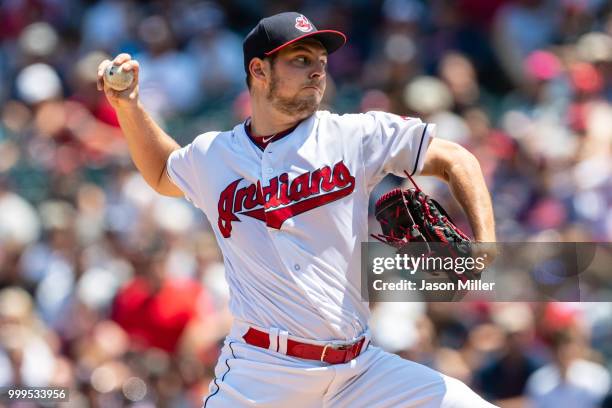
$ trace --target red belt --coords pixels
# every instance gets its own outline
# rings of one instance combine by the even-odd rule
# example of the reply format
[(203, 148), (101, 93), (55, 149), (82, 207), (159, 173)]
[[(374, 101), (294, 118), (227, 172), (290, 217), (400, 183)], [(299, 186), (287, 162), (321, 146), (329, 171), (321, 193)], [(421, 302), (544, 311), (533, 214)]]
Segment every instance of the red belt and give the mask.
[[(365, 337), (353, 343), (339, 345), (330, 343), (323, 346), (304, 343), (289, 339), (287, 339), (287, 348), (286, 355), (311, 360), (323, 361), (332, 364), (339, 364), (349, 362), (360, 354), (366, 339)], [(246, 343), (259, 347), (267, 349), (270, 347), (270, 340), (269, 333), (251, 327), (243, 337)], [(279, 342), (277, 339), (277, 352)]]

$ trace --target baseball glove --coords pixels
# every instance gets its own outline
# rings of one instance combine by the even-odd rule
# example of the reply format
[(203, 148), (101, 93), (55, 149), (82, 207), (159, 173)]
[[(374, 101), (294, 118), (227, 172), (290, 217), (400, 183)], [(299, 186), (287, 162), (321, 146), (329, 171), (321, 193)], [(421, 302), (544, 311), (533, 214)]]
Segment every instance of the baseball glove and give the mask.
[[(406, 253), (410, 251), (412, 243), (423, 243), (419, 245), (413, 245), (427, 250), (426, 256), (450, 257), (454, 258), (471, 256), (471, 239), (455, 225), (443, 207), (435, 200), (424, 193), (414, 181), (406, 171), (407, 176), (415, 187), (404, 190), (397, 188), (385, 194), (375, 204), (375, 217), (381, 226), (382, 234), (372, 234), (373, 238), (397, 248), (399, 253)], [(440, 272), (445, 273), (451, 282), (465, 281), (471, 279), (480, 279), (480, 273), (466, 270), (459, 274), (452, 270), (436, 271), (426, 270), (437, 277)]]

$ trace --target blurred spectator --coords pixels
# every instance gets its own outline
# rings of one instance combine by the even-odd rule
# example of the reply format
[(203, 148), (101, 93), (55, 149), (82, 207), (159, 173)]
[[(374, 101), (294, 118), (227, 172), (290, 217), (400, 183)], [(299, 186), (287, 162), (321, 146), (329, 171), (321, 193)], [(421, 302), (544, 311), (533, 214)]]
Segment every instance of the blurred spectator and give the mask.
[(32, 300), (28, 293), (22, 289), (14, 287), (0, 290), (0, 383), (4, 386), (13, 384), (27, 386), (47, 386), (51, 384), (56, 368), (56, 363), (54, 352), (48, 344), (44, 327), (37, 321)]
[[(95, 3), (86, 9), (81, 23), (82, 37), (82, 48), (89, 51), (90, 50), (100, 49), (112, 53), (116, 52), (122, 43), (128, 40), (129, 30), (130, 30), (128, 17), (130, 9), (129, 3), (113, 0), (104, 0)], [(130, 10), (134, 12), (137, 10)]]
[(112, 317), (129, 335), (133, 344), (139, 349), (155, 347), (170, 353), (176, 352), (182, 336), (189, 331), (189, 325), (195, 325), (202, 331), (199, 333), (202, 337), (206, 331), (205, 325), (209, 323), (214, 310), (209, 296), (205, 288), (193, 280), (168, 276), (165, 263), (166, 257), (160, 253), (145, 262), (143, 266), (144, 272), (143, 276), (137, 276), (118, 292), (113, 309)]
[(40, 235), (40, 222), (38, 214), (31, 204), (17, 194), (13, 192), (0, 180), (0, 244), (2, 247), (9, 248), (13, 246), (23, 247), (36, 241)]
[(146, 18), (138, 25), (138, 34), (146, 48), (143, 52), (136, 55), (142, 67), (139, 84), (141, 98), (148, 109), (154, 114), (164, 118), (181, 113), (188, 113), (198, 105), (202, 97), (202, 90), (197, 86), (192, 85), (201, 81), (202, 75), (206, 75), (205, 71), (199, 70), (195, 56), (177, 48), (174, 34), (166, 18), (157, 14)]
[(536, 370), (541, 365), (535, 355), (529, 351), (534, 340), (533, 319), (532, 313), (528, 306), (523, 304), (511, 304), (500, 307), (498, 312), (493, 316), (494, 321), (504, 330), (504, 346), (491, 361), (482, 367), (476, 374), (478, 386), (489, 400), (501, 406), (507, 406), (511, 404), (525, 404), (523, 397), (528, 379)]
[(186, 9), (184, 19), (191, 22), (193, 28), (186, 48), (189, 53), (193, 54), (197, 61), (198, 66), (205, 68), (200, 77), (200, 85), (197, 90), (203, 94), (203, 98), (209, 103), (230, 93), (235, 95), (243, 87), (245, 79), (242, 51), (242, 38), (225, 27), (225, 15), (221, 8), (211, 3), (201, 2), (198, 7)]
[[(174, 407), (201, 406), (219, 350), (219, 343), (231, 325), (222, 259), (206, 218), (186, 201), (156, 196), (134, 169), (114, 111), (95, 86), (97, 65), (118, 52), (129, 52), (141, 62), (141, 98), (146, 107), (182, 145), (205, 131), (233, 126), (250, 115), (242, 61), (242, 39), (260, 17), (290, 8), (303, 11), (321, 26), (347, 31), (349, 44), (331, 58), (324, 107), (335, 112), (382, 110), (419, 117), (437, 124), (438, 137), (463, 143), (478, 158), (493, 196), (500, 241), (562, 240), (612, 242), (612, 6), (604, 0), (387, 0), (379, 2), (293, 2), (289, 5), (259, 2), (70, 0), (11, 1), (0, 3), (0, 384), (70, 386), (72, 406), (163, 406)], [(597, 303), (580, 308), (570, 304), (527, 305), (390, 303), (374, 305), (372, 326), (375, 342), (389, 350), (462, 379), (502, 406), (522, 406), (529, 398), (536, 406), (575, 407), (597, 406), (607, 393), (612, 357), (609, 304)], [(418, 184), (443, 203), (463, 229), (470, 229), (445, 183), (425, 177)], [(388, 176), (371, 196), (401, 184), (401, 179)], [(540, 361), (552, 354), (552, 362), (539, 369)], [(367, 221), (373, 233), (378, 227), (371, 216)]]
[(558, 407), (563, 406), (598, 407), (609, 390), (610, 386), (610, 375), (603, 366), (587, 359), (589, 350), (581, 332), (561, 331), (554, 335), (552, 346), (553, 361), (535, 372), (528, 380), (527, 391), (530, 399), (536, 407)]
[(554, 37), (555, 29), (558, 23), (558, 14), (554, 11), (556, 7), (556, 1), (546, 0), (517, 0), (502, 7), (498, 12), (494, 23), (493, 32), (497, 54), (507, 75), (518, 85), (522, 85), (524, 81), (524, 75), (522, 71), (522, 62), (527, 55), (536, 50), (542, 48), (551, 43)]

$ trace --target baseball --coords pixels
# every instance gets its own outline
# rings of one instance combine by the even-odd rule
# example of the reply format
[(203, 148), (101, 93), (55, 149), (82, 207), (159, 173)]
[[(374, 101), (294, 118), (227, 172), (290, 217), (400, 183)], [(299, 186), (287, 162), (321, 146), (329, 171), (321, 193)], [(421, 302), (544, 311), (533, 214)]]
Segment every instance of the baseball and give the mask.
[(126, 89), (131, 85), (134, 78), (134, 75), (132, 71), (125, 71), (119, 66), (113, 64), (109, 64), (104, 73), (104, 80), (107, 85), (111, 88), (117, 91), (122, 91)]

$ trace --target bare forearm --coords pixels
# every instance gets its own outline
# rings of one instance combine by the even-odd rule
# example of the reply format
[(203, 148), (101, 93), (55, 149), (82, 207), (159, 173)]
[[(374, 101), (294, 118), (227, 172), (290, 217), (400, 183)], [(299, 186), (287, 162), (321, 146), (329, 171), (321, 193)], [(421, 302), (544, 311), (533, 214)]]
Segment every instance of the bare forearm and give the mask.
[(116, 110), (119, 122), (122, 130), (126, 138), (131, 156), (135, 165), (149, 185), (155, 189), (158, 187), (160, 180), (164, 174), (166, 161), (168, 157), (172, 152), (180, 147), (170, 136), (160, 128), (139, 103), (132, 106), (124, 107)]
[(454, 196), (460, 204), (467, 216), (476, 240), (484, 242), (496, 242), (494, 215), (490, 195), (487, 187), (479, 164), (476, 158), (465, 150), (447, 170), (446, 176), (450, 188)]

